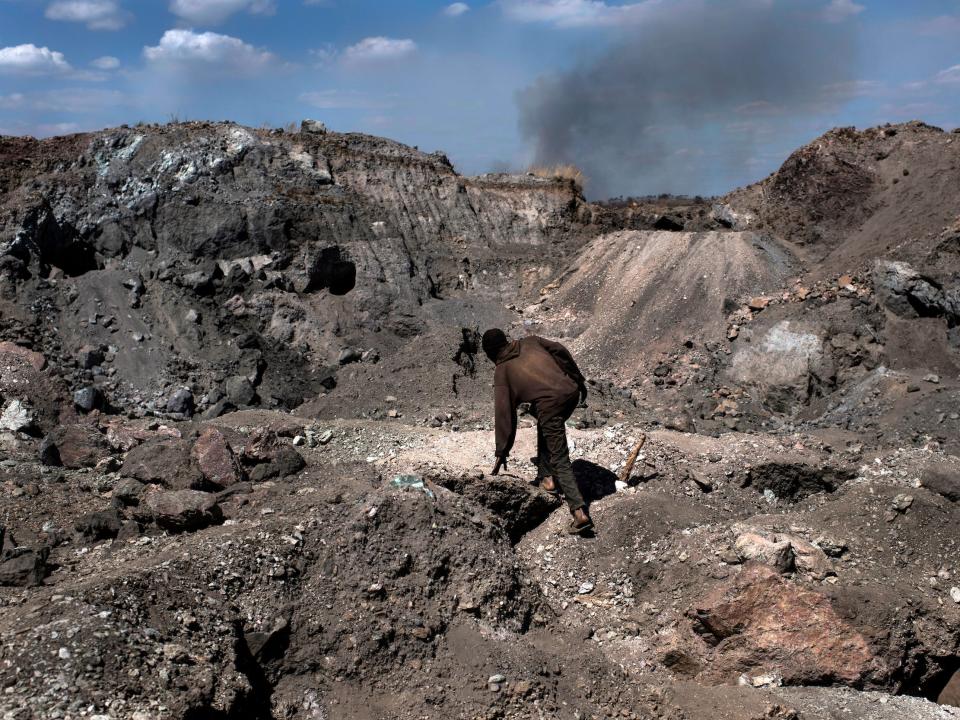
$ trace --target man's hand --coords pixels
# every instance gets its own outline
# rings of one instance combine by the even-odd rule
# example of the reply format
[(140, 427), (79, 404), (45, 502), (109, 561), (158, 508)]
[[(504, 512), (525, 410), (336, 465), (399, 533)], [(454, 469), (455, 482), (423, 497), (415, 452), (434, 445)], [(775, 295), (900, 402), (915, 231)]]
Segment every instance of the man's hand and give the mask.
[(496, 460), (495, 464), (491, 473), (494, 476), (499, 474), (501, 467), (506, 470), (507, 466), (507, 456), (498, 456)]

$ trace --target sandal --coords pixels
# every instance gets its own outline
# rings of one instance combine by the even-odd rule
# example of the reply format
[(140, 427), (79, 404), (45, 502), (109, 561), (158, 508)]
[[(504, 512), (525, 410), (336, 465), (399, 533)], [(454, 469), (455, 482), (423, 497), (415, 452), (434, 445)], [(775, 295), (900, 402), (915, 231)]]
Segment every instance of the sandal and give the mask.
[(576, 522), (572, 522), (566, 532), (571, 535), (581, 535), (586, 532), (593, 530), (594, 526), (592, 519), (588, 519), (586, 522), (578, 525)]

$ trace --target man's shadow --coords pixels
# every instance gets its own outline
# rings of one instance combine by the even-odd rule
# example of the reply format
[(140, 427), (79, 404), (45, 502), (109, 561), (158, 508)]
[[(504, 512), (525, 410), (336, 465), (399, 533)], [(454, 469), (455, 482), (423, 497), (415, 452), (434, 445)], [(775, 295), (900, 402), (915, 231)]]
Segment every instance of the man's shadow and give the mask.
[(608, 469), (589, 460), (577, 459), (572, 462), (573, 471), (579, 488), (588, 507), (595, 501), (612, 494), (616, 492), (616, 484), (617, 476)]

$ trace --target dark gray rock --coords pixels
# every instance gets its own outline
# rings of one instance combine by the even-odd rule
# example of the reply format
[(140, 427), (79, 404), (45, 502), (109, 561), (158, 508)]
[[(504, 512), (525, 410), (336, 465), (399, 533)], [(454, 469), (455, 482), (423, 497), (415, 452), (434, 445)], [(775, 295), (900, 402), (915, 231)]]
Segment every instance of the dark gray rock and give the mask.
[(139, 481), (133, 478), (123, 478), (114, 489), (112, 495), (114, 500), (125, 506), (138, 505), (146, 486)]
[(297, 473), (306, 466), (304, 459), (297, 451), (289, 447), (282, 447), (277, 450), (275, 457), (271, 461), (255, 466), (250, 473), (250, 479), (254, 482), (260, 482), (275, 478), (284, 478)]
[(29, 587), (40, 585), (49, 573), (47, 558), (49, 554), (49, 549), (45, 547), (35, 549), (25, 548), (18, 548), (7, 552), (0, 556), (0, 585), (12, 586)]
[(91, 369), (104, 363), (104, 353), (98, 348), (89, 346), (85, 346), (78, 352), (78, 363), (82, 369)]
[(960, 291), (956, 288), (944, 288), (937, 281), (922, 275), (904, 262), (877, 261), (874, 271), (874, 286), (879, 300), (894, 313), (903, 317), (947, 317), (954, 325), (960, 317)]
[(925, 469), (921, 477), (921, 485), (926, 488), (946, 498), (952, 502), (960, 502), (960, 472), (948, 468), (938, 467), (932, 467)]
[(192, 392), (186, 388), (179, 388), (168, 400), (166, 406), (166, 411), (170, 413), (180, 414), (189, 416), (193, 414), (194, 408), (194, 398)]
[(216, 402), (200, 415), (202, 420), (207, 421), (215, 419), (236, 409), (232, 403), (225, 399), (221, 399)]
[(340, 353), (338, 357), (338, 364), (343, 365), (358, 362), (362, 359), (363, 354), (361, 350), (354, 348), (345, 348)]
[(62, 463), (56, 441), (52, 435), (47, 435), (41, 440), (38, 451), (40, 462), (44, 465), (58, 467), (62, 465)]
[(324, 123), (313, 119), (304, 119), (301, 123), (301, 133), (326, 135), (327, 129)]
[(90, 412), (95, 409), (102, 409), (104, 402), (103, 395), (99, 389), (93, 386), (89, 386), (80, 389), (74, 392), (73, 399), (74, 405), (80, 410), (84, 412)]
[(117, 509), (111, 509), (87, 513), (75, 519), (73, 528), (86, 539), (93, 541), (115, 538), (123, 526), (123, 521)]
[(252, 404), (256, 396), (256, 392), (252, 384), (247, 377), (241, 376), (232, 376), (225, 381), (224, 387), (224, 391), (227, 401), (235, 406), (241, 407)]

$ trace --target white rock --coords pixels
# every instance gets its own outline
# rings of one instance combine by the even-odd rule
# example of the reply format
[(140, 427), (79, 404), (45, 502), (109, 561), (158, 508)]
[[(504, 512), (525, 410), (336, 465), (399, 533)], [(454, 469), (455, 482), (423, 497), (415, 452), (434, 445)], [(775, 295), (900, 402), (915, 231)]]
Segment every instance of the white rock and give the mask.
[(581, 583), (578, 589), (578, 595), (585, 595), (591, 593), (595, 587), (594, 583), (587, 581)]
[(782, 574), (794, 569), (794, 552), (790, 542), (786, 540), (780, 541), (768, 538), (756, 531), (749, 531), (740, 535), (735, 541), (735, 551), (742, 561), (753, 560), (772, 567)]
[(950, 590), (950, 596), (952, 600), (956, 603), (960, 603), (960, 587), (953, 586)]
[(6, 430), (12, 432), (18, 432), (30, 428), (33, 424), (33, 418), (29, 410), (20, 400), (14, 399), (9, 402), (0, 417), (0, 430)]

